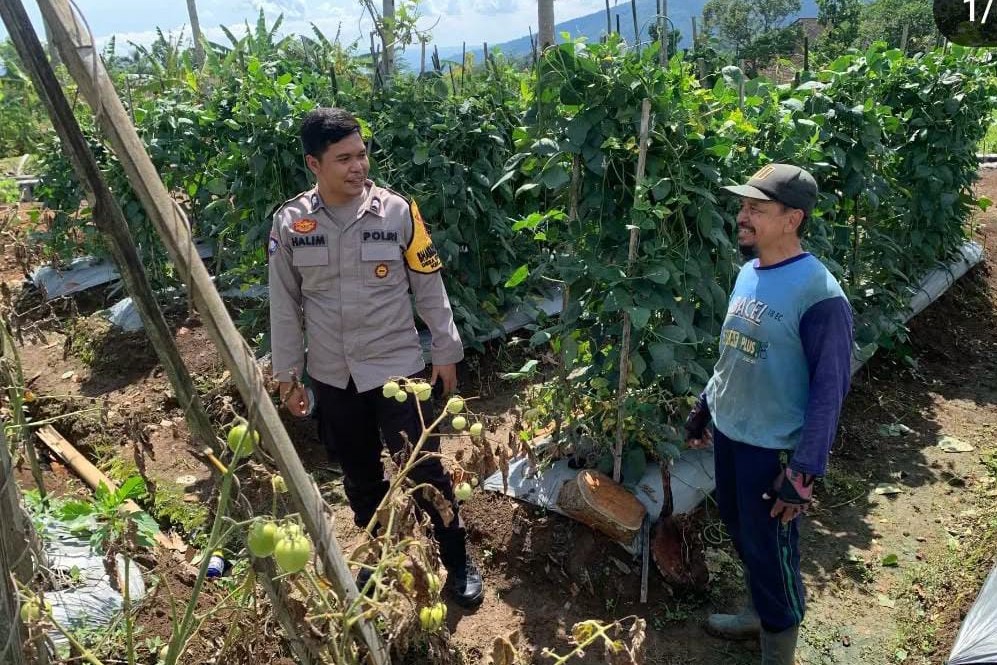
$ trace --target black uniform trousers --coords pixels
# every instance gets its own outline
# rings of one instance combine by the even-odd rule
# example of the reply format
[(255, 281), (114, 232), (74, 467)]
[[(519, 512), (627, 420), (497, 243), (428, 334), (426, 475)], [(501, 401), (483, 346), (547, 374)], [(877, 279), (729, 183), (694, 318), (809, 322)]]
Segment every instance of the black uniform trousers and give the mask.
[[(344, 488), (357, 525), (366, 528), (389, 487), (380, 455), (385, 444), (393, 457), (402, 451), (405, 445), (404, 432), (413, 447), (421, 435), (421, 425), (417, 409), (421, 408), (427, 426), (434, 418), (431, 401), (419, 402), (412, 393), (404, 403), (384, 397), (380, 387), (360, 393), (351, 377), (345, 390), (316, 381), (312, 378), (319, 424), (319, 437), (326, 449), (338, 457), (344, 474)], [(417, 504), (430, 516), (443, 564), (449, 569), (463, 564), (466, 556), (465, 528), (459, 514), (451, 480), (445, 473), (440, 460), (436, 457), (425, 459), (413, 467), (409, 477), (415, 484), (431, 484), (452, 503), (455, 519), (447, 526), (431, 503), (416, 491)], [(440, 437), (429, 437), (423, 448), (424, 452), (439, 453)]]

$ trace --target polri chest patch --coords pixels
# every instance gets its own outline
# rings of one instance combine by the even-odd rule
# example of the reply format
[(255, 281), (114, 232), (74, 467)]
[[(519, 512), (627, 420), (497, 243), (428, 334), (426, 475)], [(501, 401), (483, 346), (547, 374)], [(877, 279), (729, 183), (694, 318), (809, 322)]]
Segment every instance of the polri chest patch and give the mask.
[(386, 278), (389, 274), (389, 266), (385, 263), (379, 263), (374, 270), (374, 274), (376, 278), (382, 279)]

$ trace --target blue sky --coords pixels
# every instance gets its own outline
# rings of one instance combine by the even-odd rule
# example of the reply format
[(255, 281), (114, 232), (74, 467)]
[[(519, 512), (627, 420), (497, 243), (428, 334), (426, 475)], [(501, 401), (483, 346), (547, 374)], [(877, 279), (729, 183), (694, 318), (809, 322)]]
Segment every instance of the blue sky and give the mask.
[[(349, 43), (360, 36), (366, 44), (371, 26), (369, 18), (364, 15), (358, 0), (198, 0), (198, 11), (203, 30), (211, 41), (227, 42), (218, 25), (240, 29), (246, 20), (253, 22), (261, 7), (271, 20), (283, 12), (285, 33), (310, 33), (310, 23), (314, 23), (331, 38), (341, 29), (342, 41)], [(463, 41), (473, 44), (503, 42), (526, 34), (529, 26), (536, 32), (536, 0), (420, 0), (421, 27), (430, 28), (434, 43), (440, 46), (458, 45)], [(104, 43), (112, 35), (117, 35), (119, 47), (128, 41), (147, 43), (154, 38), (156, 27), (175, 33), (188, 24), (186, 0), (150, 0), (126, 3), (119, 0), (75, 0), (99, 42)], [(560, 21), (584, 15), (605, 7), (604, 0), (556, 0), (555, 5), (556, 20)], [(33, 0), (23, 1), (40, 28), (40, 14)], [(6, 34), (0, 24), (0, 35)], [(381, 1), (375, 0), (375, 5), (380, 7)], [(241, 35), (241, 29), (233, 31)]]

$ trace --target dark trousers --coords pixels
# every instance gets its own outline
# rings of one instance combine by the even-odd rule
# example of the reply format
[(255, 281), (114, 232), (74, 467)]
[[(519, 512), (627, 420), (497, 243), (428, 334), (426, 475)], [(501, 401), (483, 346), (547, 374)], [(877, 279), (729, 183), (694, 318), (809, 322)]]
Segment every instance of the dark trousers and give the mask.
[(805, 614), (805, 599), (800, 567), (799, 538), (799, 517), (786, 525), (769, 515), (774, 501), (763, 499), (762, 495), (770, 490), (773, 482), (784, 467), (780, 455), (782, 451), (767, 449), (732, 440), (715, 429), (714, 444), (716, 475), (716, 496), (721, 518), (746, 569), (751, 597), (764, 629), (770, 632), (779, 632), (800, 624)]
[[(414, 447), (422, 433), (418, 410), (421, 406), (426, 425), (433, 421), (431, 402), (420, 402), (412, 395), (403, 403), (383, 397), (380, 387), (359, 394), (352, 379), (344, 390), (312, 380), (321, 441), (328, 451), (335, 451), (344, 473), (344, 487), (357, 525), (365, 529), (389, 487), (381, 459), (382, 450), (385, 444), (393, 457), (406, 447), (402, 431)], [(416, 484), (431, 484), (451, 502), (455, 517), (449, 526), (444, 524), (439, 512), (417, 490), (415, 497), (419, 505), (431, 518), (443, 563), (448, 568), (463, 564), (466, 554), (465, 531), (454, 496), (452, 483), (438, 458), (427, 458), (413, 467), (408, 478)], [(430, 437), (423, 448), (424, 452), (439, 453), (440, 437)]]

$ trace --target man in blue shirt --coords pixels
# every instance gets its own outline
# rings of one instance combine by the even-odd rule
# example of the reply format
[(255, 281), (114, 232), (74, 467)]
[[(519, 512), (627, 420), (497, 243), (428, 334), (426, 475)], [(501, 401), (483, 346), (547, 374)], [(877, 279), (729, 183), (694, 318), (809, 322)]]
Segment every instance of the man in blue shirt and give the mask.
[(810, 173), (795, 166), (773, 163), (760, 169), (746, 184), (724, 188), (741, 197), (737, 236), (739, 248), (747, 260), (736, 279), (720, 339), (720, 355), (711, 378), (686, 422), (687, 444), (699, 448), (713, 442), (716, 467), (716, 494), (720, 515), (744, 566), (751, 604), (737, 614), (711, 614), (706, 625), (710, 633), (730, 639), (761, 639), (763, 665), (793, 665), (799, 627), (806, 609), (800, 567), (798, 518), (809, 506), (815, 479), (824, 474), (842, 403), (849, 387), (853, 313), (839, 284), (820, 261), (802, 249), (800, 239), (817, 200), (817, 185)]

